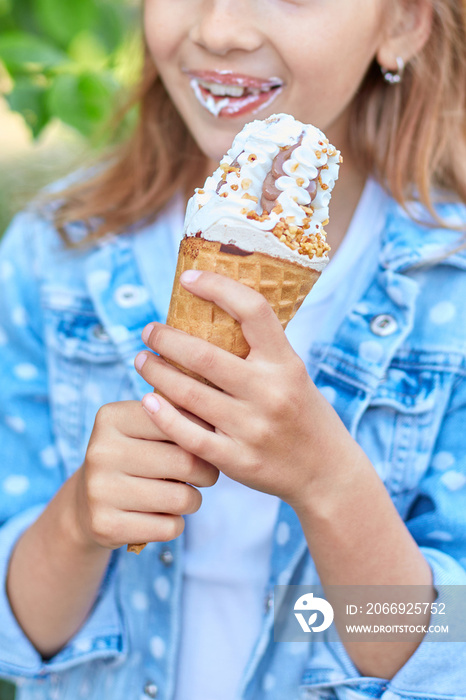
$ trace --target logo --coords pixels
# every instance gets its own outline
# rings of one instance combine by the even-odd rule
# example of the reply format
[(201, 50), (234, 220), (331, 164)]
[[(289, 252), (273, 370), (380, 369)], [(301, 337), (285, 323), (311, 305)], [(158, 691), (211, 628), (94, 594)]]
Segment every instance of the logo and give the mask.
[[(332, 607), (329, 602), (322, 598), (318, 597), (314, 597), (314, 593), (308, 593), (299, 597), (294, 606), (295, 616), (304, 632), (308, 633), (312, 632), (321, 632), (329, 628), (333, 621), (334, 617), (334, 612)], [(322, 613), (323, 617), (323, 622), (317, 626), (314, 625), (318, 617), (318, 612)], [(295, 611), (304, 611), (310, 614), (306, 622), (305, 616), (300, 612)]]

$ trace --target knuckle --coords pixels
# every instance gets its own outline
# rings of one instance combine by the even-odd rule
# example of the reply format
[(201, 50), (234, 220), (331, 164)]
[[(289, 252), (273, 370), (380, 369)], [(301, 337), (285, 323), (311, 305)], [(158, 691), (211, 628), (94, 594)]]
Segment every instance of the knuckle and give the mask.
[(113, 530), (114, 528), (111, 523), (108, 512), (106, 510), (99, 508), (91, 508), (90, 513), (90, 529), (95, 539), (100, 540), (112, 541)]
[(105, 426), (114, 421), (118, 408), (118, 403), (108, 403), (110, 404), (105, 404), (99, 408), (96, 414), (95, 421), (95, 426)]
[(212, 468), (208, 470), (206, 477), (206, 486), (209, 487), (214, 486), (217, 482), (219, 478), (219, 474), (220, 474), (219, 470), (214, 467), (212, 467)]
[(188, 506), (185, 512), (187, 514), (191, 514), (197, 512), (200, 508), (202, 504), (202, 496), (200, 492), (196, 489), (190, 486), (190, 493), (188, 501), (189, 501)]
[(256, 300), (251, 305), (251, 310), (255, 316), (260, 320), (267, 320), (274, 313), (269, 303), (263, 295), (258, 294)]
[(252, 446), (257, 448), (262, 446), (268, 443), (272, 439), (273, 435), (273, 431), (272, 427), (268, 421), (264, 420), (256, 420), (251, 426), (250, 439), (249, 441)]
[(197, 365), (201, 368), (205, 370), (209, 370), (214, 366), (216, 357), (215, 349), (213, 345), (209, 345), (203, 348), (198, 352), (197, 361)]
[(292, 385), (295, 386), (302, 387), (309, 379), (309, 375), (306, 367), (304, 363), (299, 356), (295, 355), (289, 362), (289, 374)]
[(106, 444), (102, 442), (97, 440), (92, 440), (89, 444), (87, 449), (86, 456), (86, 463), (88, 467), (87, 473), (90, 471), (89, 477), (95, 473), (95, 468), (101, 465), (105, 464), (108, 456)]
[(102, 478), (102, 474), (98, 471), (94, 470), (86, 471), (86, 477), (85, 481), (86, 487), (86, 491), (89, 503), (95, 506), (101, 502), (103, 496), (107, 491), (106, 479)]
[(161, 324), (155, 324), (149, 336), (147, 343), (148, 346), (155, 350), (158, 348), (162, 347), (165, 341), (167, 331), (165, 327)]
[(193, 409), (197, 407), (200, 401), (200, 396), (199, 387), (195, 385), (200, 383), (198, 382), (191, 384), (185, 389), (183, 400), (186, 406)]
[(189, 450), (196, 455), (201, 455), (204, 453), (206, 446), (206, 437), (200, 434), (196, 434), (195, 436), (191, 436), (189, 446)]
[(157, 539), (159, 541), (169, 541), (175, 539), (183, 532), (185, 524), (183, 519), (181, 516), (177, 516), (166, 516), (163, 521), (159, 528), (159, 531)]
[(175, 484), (176, 488), (173, 489), (171, 498), (172, 504), (171, 511), (175, 514), (179, 515), (189, 513), (192, 506), (192, 496), (191, 494), (192, 488), (184, 484)]
[(185, 481), (192, 483), (192, 480), (196, 479), (198, 469), (197, 468), (199, 460), (196, 456), (189, 452), (185, 451), (183, 456), (184, 460), (183, 471)]

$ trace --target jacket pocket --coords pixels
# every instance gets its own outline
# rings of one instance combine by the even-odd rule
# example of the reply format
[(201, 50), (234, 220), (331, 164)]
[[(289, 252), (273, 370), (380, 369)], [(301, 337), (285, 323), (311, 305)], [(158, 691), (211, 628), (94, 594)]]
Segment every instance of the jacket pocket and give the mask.
[(97, 411), (102, 405), (116, 401), (136, 398), (126, 369), (118, 354), (118, 350), (103, 327), (88, 298), (70, 294), (68, 290), (61, 295), (54, 289), (45, 295), (43, 303), (49, 363), (49, 389), (52, 421), (58, 447), (69, 475), (82, 464)]
[(394, 364), (388, 370), (385, 378), (379, 385), (360, 421), (357, 433), (358, 442), (362, 445), (390, 493), (395, 496), (409, 493), (416, 489), (428, 466), (445, 408), (449, 393), (450, 376), (434, 370), (418, 368), (414, 369)]

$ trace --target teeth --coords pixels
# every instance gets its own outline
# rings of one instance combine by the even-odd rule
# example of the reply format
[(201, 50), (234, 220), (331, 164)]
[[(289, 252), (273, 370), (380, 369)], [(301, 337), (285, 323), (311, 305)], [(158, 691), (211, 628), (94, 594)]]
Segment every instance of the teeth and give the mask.
[(245, 93), (245, 88), (238, 86), (206, 82), (207, 81), (199, 81), (200, 85), (216, 96), (221, 96), (240, 97)]

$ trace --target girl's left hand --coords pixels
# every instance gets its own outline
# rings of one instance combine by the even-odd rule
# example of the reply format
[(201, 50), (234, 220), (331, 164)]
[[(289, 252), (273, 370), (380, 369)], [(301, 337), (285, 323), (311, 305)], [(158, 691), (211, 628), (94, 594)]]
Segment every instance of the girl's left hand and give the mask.
[(361, 450), (349, 434), (336, 413), (311, 380), (302, 361), (289, 344), (278, 318), (262, 295), (244, 285), (216, 273), (202, 272), (191, 282), (190, 273), (181, 276), (182, 285), (192, 293), (214, 302), (241, 323), (243, 333), (251, 351), (244, 360), (207, 342), (162, 324), (152, 323), (143, 331), (143, 340), (150, 349), (207, 379), (223, 391), (204, 384), (184, 374), (153, 353), (143, 352), (136, 357), (135, 364), (144, 379), (177, 405), (215, 427), (215, 433), (193, 422), (162, 397), (150, 393), (143, 398), (143, 404), (155, 423), (171, 441), (215, 466), (231, 478), (251, 488), (278, 496), (296, 509), (306, 504), (318, 485), (320, 494), (338, 483), (347, 466), (359, 460)]

